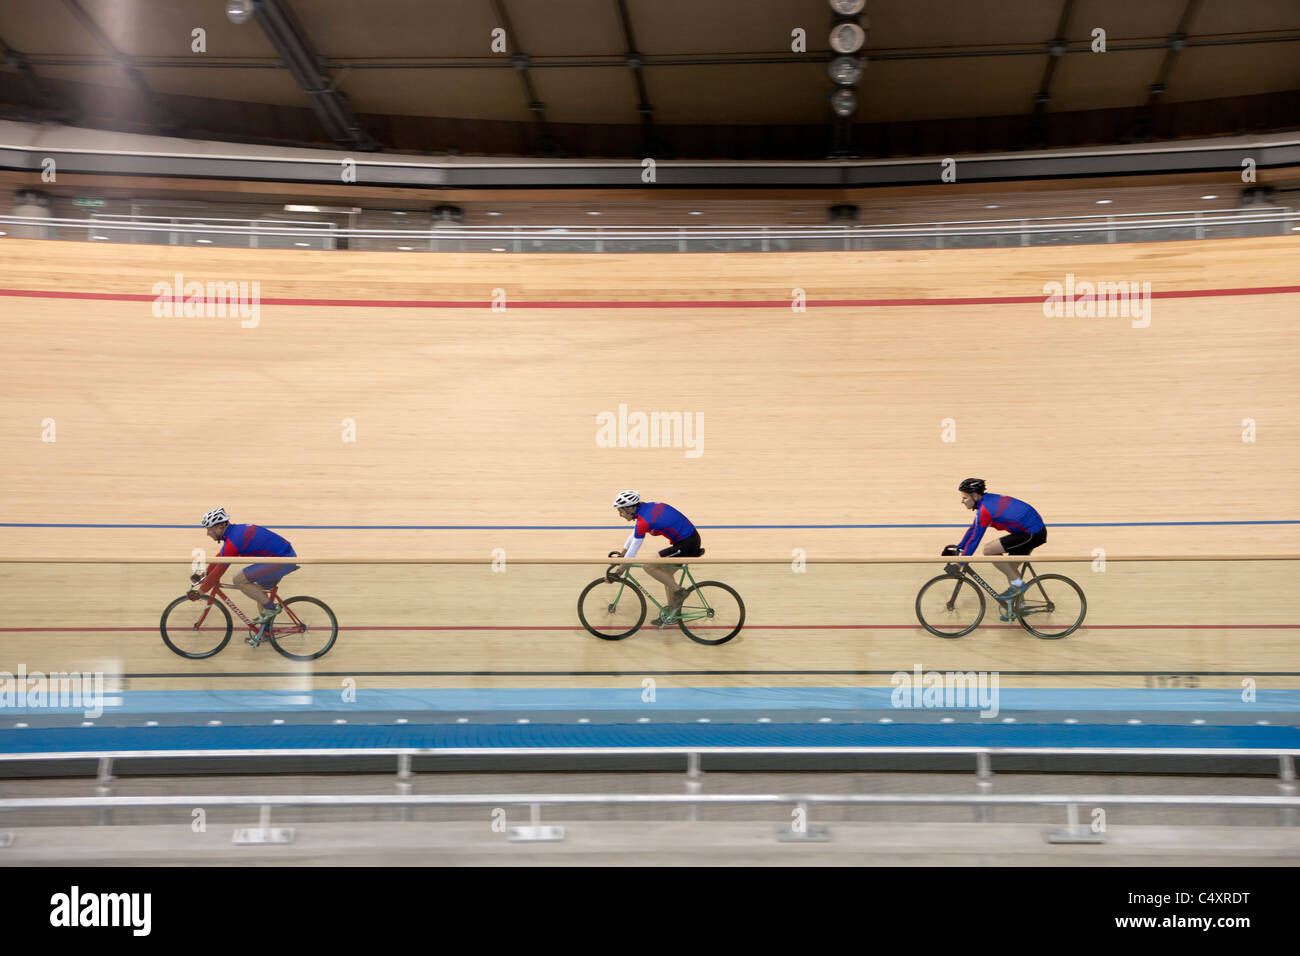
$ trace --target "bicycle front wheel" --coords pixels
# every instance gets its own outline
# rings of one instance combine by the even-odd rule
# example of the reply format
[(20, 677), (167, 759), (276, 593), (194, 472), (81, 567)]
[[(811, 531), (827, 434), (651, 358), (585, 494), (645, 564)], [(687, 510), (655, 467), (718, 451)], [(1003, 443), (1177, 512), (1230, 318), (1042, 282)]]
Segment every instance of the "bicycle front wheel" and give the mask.
[(945, 638), (958, 638), (973, 631), (979, 624), (985, 612), (985, 598), (979, 588), (966, 577), (957, 577), (945, 574), (929, 581), (920, 589), (916, 601), (916, 612), (918, 620), (926, 630), (937, 636)]
[(612, 584), (601, 577), (585, 587), (578, 600), (578, 614), (584, 628), (595, 636), (607, 640), (621, 640), (636, 632), (645, 620), (647, 609), (645, 597), (638, 588), (620, 579)]
[(1017, 599), (1016, 609), (1020, 625), (1028, 632), (1039, 638), (1052, 640), (1062, 638), (1072, 633), (1083, 623), (1087, 608), (1086, 599), (1081, 589), (1073, 580), (1058, 574), (1044, 574), (1027, 581), (1025, 592)]
[(167, 606), (160, 619), (160, 630), (162, 638), (167, 647), (180, 656), (191, 659), (203, 659), (215, 655), (225, 647), (232, 635), (232, 617), (224, 604), (204, 599), (193, 601), (183, 595)]
[(718, 645), (733, 639), (742, 628), (745, 618), (745, 607), (738, 593), (728, 585), (714, 581), (704, 581), (697, 584), (687, 592), (679, 612), (678, 624), (682, 631), (695, 642), (707, 645)]
[(271, 628), (268, 635), (273, 646), (281, 655), (292, 660), (307, 661), (320, 658), (331, 649), (337, 637), (338, 625), (332, 610), (323, 602), (312, 597), (296, 596), (282, 601), (283, 610)]

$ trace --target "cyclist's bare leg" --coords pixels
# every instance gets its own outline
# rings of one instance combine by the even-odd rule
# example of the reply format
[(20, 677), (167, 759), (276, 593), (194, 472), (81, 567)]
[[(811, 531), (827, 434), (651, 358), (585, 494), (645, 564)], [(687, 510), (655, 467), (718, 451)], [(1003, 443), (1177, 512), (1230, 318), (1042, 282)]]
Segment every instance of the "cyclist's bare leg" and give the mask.
[(269, 592), (253, 582), (247, 580), (242, 571), (237, 573), (232, 582), (237, 589), (255, 602), (258, 614), (269, 604), (270, 600)]
[[(1009, 585), (1019, 577), (1020, 564), (1008, 562), (995, 562), (994, 566), (1006, 576)], [(986, 543), (983, 550), (985, 555), (1000, 555), (1006, 553), (1000, 541), (995, 540)]]
[(665, 587), (666, 594), (669, 605), (674, 603), (678, 588), (674, 578), (681, 569), (683, 565), (645, 565), (645, 570)]

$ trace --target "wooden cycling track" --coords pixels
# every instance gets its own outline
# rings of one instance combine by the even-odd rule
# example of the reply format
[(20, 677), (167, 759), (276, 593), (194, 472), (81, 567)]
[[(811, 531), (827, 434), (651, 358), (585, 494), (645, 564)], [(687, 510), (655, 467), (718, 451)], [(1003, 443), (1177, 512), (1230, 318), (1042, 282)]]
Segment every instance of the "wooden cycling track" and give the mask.
[[(1200, 685), (1300, 686), (1295, 562), (1211, 561), (1059, 566), (1083, 583), (1091, 603), (1088, 626), (1064, 642), (1040, 642), (1011, 627), (986, 626), (958, 642), (929, 637), (915, 625), (912, 602), (931, 565), (789, 565), (796, 548), (811, 558), (936, 554), (966, 520), (953, 486), (969, 474), (1034, 503), (1051, 525), (1050, 554), (1273, 556), (1298, 553), (1300, 242), (1300, 237), (928, 252), (629, 255), (416, 254), (272, 251), (15, 240), (0, 241), (0, 310), (7, 363), (0, 385), (0, 558), (161, 557), (173, 565), (5, 564), (0, 580), (0, 670), (55, 670), (108, 661), (145, 689), (283, 686), (290, 663), (236, 641), (212, 661), (188, 662), (167, 653), (155, 631), (159, 610), (183, 589), (191, 549), (210, 544), (193, 523), (211, 506), (283, 531), (306, 557), (472, 557), (478, 566), (309, 565), (289, 588), (327, 599), (347, 629), (315, 672), (319, 687), (356, 674), (365, 687), (638, 687), (641, 674), (685, 685), (882, 685), (894, 669), (998, 669), (1023, 686), (1143, 686), (1153, 675), (1198, 674)], [(510, 564), (516, 558), (600, 556), (623, 541), (609, 499), (624, 487), (675, 504), (701, 526), (710, 559), (770, 557), (781, 563), (698, 569), (735, 585), (748, 601), (749, 627), (725, 647), (699, 647), (677, 632), (646, 631), (622, 643), (603, 643), (577, 629), (574, 599), (599, 567)], [(1043, 284), (1077, 279), (1152, 283), (1151, 320), (1044, 317)], [(244, 329), (237, 317), (154, 317), (154, 283), (183, 280), (260, 282), (259, 324)], [(596, 416), (627, 409), (703, 415), (702, 450), (598, 446)], [(506, 573), (488, 567), (493, 548), (506, 549)], [(791, 310), (792, 289), (806, 294), (807, 311)], [(1243, 442), (1243, 418), (1255, 421), (1255, 442)], [(505, 310), (490, 309), (495, 289), (505, 290)]]

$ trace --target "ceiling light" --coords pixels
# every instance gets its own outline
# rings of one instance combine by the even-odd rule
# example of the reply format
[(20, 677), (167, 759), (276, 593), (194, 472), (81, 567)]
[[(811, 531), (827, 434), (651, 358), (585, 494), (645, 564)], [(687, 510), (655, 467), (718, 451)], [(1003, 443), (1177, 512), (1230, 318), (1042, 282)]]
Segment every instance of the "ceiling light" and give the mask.
[(233, 24), (240, 25), (246, 23), (253, 13), (253, 0), (227, 0), (225, 7), (226, 16)]
[(861, 12), (865, 6), (866, 0), (828, 0), (833, 11), (837, 14), (845, 16), (850, 16), (855, 15)]
[(841, 87), (831, 94), (830, 99), (832, 111), (839, 117), (847, 117), (853, 114), (857, 108), (857, 97), (853, 90), (847, 87)]
[(1097, 200), (1095, 204), (1110, 204), (1114, 201), (1107, 199), (1102, 200)]
[(490, 211), (485, 214), (491, 216), (499, 216), (503, 214), (498, 211)]
[(305, 242), (295, 242), (295, 246), (300, 247), (307, 247), (309, 244)]
[(200, 238), (195, 240), (197, 244), (211, 244), (212, 240)]
[(688, 214), (689, 215), (695, 216), (702, 215), (702, 211), (689, 211)]
[(498, 252), (502, 252), (506, 251), (506, 249), (502, 247), (492, 247), (491, 251)]
[(1219, 198), (1217, 194), (1210, 194), (1208, 195), (1204, 195), (1200, 197), (1203, 200), (1211, 200)]
[(93, 239), (98, 240), (107, 240), (108, 236), (97, 235), (92, 237)]
[(413, 247), (409, 246), (400, 246), (396, 247), (401, 251), (411, 251)]
[(597, 216), (601, 215), (601, 211), (588, 211), (586, 215)]
[(835, 52), (841, 54), (850, 54), (856, 52), (863, 44), (865, 40), (865, 32), (862, 27), (855, 23), (847, 22), (839, 24), (833, 28), (830, 34), (830, 45)]
[(408, 214), (404, 211), (392, 211), (392, 214), (396, 216), (404, 216)]
[(286, 204), (283, 211), (294, 212), (319, 213), (352, 214), (360, 214), (362, 210), (358, 207), (340, 207), (296, 204)]
[(987, 204), (983, 207), (986, 209), (995, 209), (1000, 208), (999, 204)]
[(3, 236), (7, 234), (6, 232), (2, 231), (0, 231), (0, 236)]

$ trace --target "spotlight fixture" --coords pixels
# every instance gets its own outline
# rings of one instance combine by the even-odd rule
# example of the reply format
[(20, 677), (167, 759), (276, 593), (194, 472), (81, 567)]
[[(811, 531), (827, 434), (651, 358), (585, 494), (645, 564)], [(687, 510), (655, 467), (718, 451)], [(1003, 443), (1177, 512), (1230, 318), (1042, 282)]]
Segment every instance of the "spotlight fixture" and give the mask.
[(843, 117), (851, 116), (857, 110), (857, 98), (855, 92), (847, 87), (840, 87), (830, 97), (831, 107), (836, 116)]
[(843, 16), (856, 16), (864, 9), (866, 0), (829, 0), (829, 5), (836, 14)]
[(863, 75), (865, 64), (864, 60), (852, 56), (842, 55), (833, 59), (828, 66), (828, 74), (835, 83), (842, 86), (849, 86), (857, 84)]
[(851, 54), (860, 49), (865, 41), (866, 35), (862, 27), (852, 22), (838, 23), (830, 32), (830, 45), (835, 52), (841, 54)]

